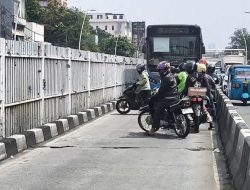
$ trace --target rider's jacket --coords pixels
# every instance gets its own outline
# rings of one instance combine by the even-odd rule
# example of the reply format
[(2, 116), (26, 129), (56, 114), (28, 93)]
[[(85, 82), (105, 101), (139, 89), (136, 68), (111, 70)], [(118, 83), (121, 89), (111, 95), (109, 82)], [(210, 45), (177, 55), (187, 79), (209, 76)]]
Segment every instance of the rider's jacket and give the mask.
[(138, 86), (139, 84), (140, 90), (150, 90), (150, 86), (149, 77), (147, 71), (143, 71), (139, 76), (139, 81), (137, 82)]
[(161, 78), (161, 83), (160, 87), (158, 91), (154, 96), (160, 99), (179, 99), (179, 96), (177, 88), (177, 82), (175, 76), (170, 72), (166, 73)]
[(193, 73), (188, 75), (187, 80), (186, 78), (186, 83), (185, 88), (183, 93), (184, 95), (188, 95), (188, 88), (191, 87), (206, 87), (207, 89), (207, 94), (210, 94), (212, 88), (213, 90), (214, 86), (214, 83), (212, 78), (208, 75), (203, 73), (204, 74), (195, 72)]
[(178, 76), (178, 80), (179, 82), (178, 87), (178, 91), (181, 95), (182, 94), (185, 88), (186, 80), (188, 76), (186, 72), (184, 71), (183, 71), (179, 73)]

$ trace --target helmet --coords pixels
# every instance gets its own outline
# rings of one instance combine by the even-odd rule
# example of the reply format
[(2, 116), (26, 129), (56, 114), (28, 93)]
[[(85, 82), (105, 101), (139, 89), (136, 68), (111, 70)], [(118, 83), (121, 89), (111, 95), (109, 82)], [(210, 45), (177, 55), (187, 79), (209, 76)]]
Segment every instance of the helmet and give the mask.
[(136, 65), (136, 70), (140, 73), (145, 70), (145, 64), (139, 63)]
[(207, 72), (210, 73), (214, 73), (215, 71), (215, 64), (209, 63), (208, 62), (207, 68)]
[(195, 70), (196, 65), (195, 61), (189, 60), (187, 62), (186, 60), (185, 68), (188, 74), (189, 73), (190, 74), (194, 72)]
[(200, 59), (199, 64), (205, 64), (206, 67), (208, 63), (206, 59)]
[(186, 63), (184, 62), (185, 63), (181, 63), (178, 68), (180, 72), (185, 71), (186, 70), (185, 66), (186, 68)]
[(171, 68), (171, 66), (169, 62), (165, 61), (162, 61), (158, 64), (157, 69), (161, 76), (162, 75), (165, 73), (165, 72), (170, 70)]
[(165, 71), (169, 70), (171, 67), (170, 63), (166, 61), (162, 61), (158, 64), (157, 69), (159, 71), (164, 70)]
[(207, 69), (205, 64), (198, 64), (197, 69), (198, 73), (206, 73)]

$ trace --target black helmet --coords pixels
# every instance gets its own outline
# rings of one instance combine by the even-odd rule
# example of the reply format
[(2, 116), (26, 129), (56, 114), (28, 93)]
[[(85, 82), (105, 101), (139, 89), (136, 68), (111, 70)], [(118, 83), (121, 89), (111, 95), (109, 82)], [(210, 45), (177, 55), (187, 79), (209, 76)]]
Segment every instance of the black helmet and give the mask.
[(189, 61), (186, 61), (185, 68), (188, 74), (189, 73), (190, 74), (194, 72), (195, 70), (196, 65), (195, 61), (191, 60), (187, 60)]
[(208, 62), (207, 69), (207, 73), (211, 73), (211, 74), (215, 72), (215, 64), (209, 63)]
[(186, 71), (186, 63), (184, 62), (185, 63), (181, 63), (178, 67), (178, 68), (180, 72), (185, 71)]

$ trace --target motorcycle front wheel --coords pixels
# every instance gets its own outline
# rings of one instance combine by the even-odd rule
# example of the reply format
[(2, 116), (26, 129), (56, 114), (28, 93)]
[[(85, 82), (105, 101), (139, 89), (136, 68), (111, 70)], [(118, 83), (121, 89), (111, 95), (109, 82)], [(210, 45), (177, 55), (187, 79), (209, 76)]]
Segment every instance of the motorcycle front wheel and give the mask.
[[(153, 118), (152, 117), (150, 113), (148, 112), (150, 111), (144, 110), (143, 111), (142, 110), (138, 116), (138, 123), (140, 127), (143, 131), (148, 132), (152, 127)], [(157, 131), (156, 129), (155, 132)]]
[(186, 117), (182, 114), (178, 114), (177, 116), (176, 114), (176, 124), (174, 129), (177, 136), (181, 138), (184, 138), (188, 136), (190, 130), (190, 126), (188, 125)]
[(121, 114), (125, 114), (129, 113), (131, 109), (131, 105), (129, 103), (126, 99), (121, 99), (117, 101), (116, 106), (116, 110)]

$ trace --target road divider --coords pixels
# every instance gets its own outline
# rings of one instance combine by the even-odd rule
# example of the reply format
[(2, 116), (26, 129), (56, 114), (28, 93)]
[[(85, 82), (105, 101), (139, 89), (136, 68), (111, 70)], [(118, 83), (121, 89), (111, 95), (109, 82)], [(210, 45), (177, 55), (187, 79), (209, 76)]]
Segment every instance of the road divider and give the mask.
[(234, 186), (236, 190), (250, 190), (250, 129), (249, 127), (235, 109), (235, 108), (227, 96), (226, 97), (219, 87), (217, 90), (218, 98), (217, 96), (218, 116), (218, 128), (225, 150), (227, 157), (230, 170), (232, 175), (233, 181)]

